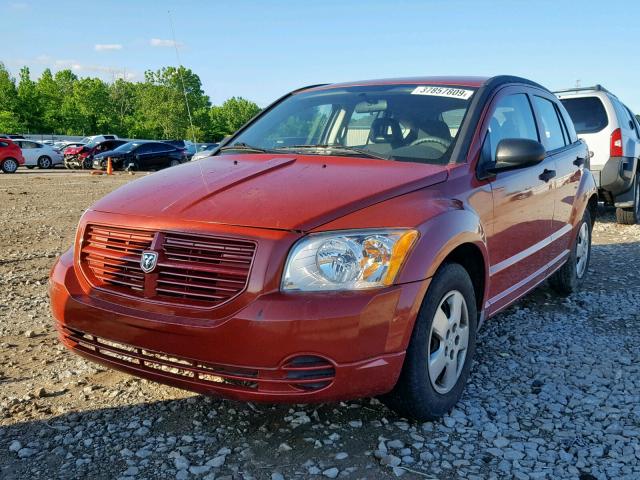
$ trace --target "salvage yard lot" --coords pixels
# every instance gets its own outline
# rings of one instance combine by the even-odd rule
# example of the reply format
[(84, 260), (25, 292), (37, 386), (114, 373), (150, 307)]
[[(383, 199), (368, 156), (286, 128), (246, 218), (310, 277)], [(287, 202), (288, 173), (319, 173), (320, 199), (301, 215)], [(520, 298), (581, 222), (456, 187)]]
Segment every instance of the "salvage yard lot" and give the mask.
[(258, 478), (372, 478), (517, 478), (640, 478), (640, 226), (617, 226), (611, 209), (599, 208), (590, 273), (582, 291), (563, 301), (542, 286), (487, 323), (480, 332), (477, 356), (466, 392), (455, 410), (441, 422), (422, 424), (404, 421), (374, 399), (329, 405), (277, 406), (236, 403), (209, 398), (142, 380), (86, 362), (61, 347), (53, 330), (46, 289), (48, 274), (55, 258), (71, 244), (78, 218), (89, 205), (108, 192), (144, 174), (98, 177), (82, 172), (31, 172), (0, 176), (0, 458), (0, 478)]

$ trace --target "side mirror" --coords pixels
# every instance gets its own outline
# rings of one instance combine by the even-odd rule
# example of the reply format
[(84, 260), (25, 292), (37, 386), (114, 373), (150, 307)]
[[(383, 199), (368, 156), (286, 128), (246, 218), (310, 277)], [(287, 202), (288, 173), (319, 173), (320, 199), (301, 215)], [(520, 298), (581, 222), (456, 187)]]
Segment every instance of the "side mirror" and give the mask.
[(517, 169), (535, 165), (543, 161), (546, 156), (546, 151), (543, 145), (539, 142), (534, 140), (519, 138), (508, 138), (500, 141), (497, 147), (496, 154), (496, 163), (492, 166), (485, 169), (486, 173), (495, 174), (499, 172)]

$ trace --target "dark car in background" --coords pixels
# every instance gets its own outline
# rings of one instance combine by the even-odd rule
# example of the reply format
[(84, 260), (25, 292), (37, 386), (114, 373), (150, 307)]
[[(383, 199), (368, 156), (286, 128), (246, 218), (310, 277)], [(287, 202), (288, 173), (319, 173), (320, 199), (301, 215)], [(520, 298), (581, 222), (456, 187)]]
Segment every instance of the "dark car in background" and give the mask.
[(186, 155), (187, 159), (191, 159), (197, 151), (196, 144), (187, 140), (162, 140), (162, 142), (184, 150)]
[(175, 147), (165, 142), (143, 141), (132, 141), (125, 143), (110, 151), (104, 152), (94, 156), (93, 164), (93, 168), (102, 170), (106, 169), (108, 158), (111, 158), (113, 168), (117, 170), (157, 170), (171, 166), (175, 166), (188, 160), (186, 153), (183, 149)]
[(66, 168), (77, 168), (90, 169), (92, 168), (95, 155), (112, 150), (128, 142), (126, 140), (114, 139), (106, 140), (79, 146), (65, 148), (64, 153), (64, 163)]

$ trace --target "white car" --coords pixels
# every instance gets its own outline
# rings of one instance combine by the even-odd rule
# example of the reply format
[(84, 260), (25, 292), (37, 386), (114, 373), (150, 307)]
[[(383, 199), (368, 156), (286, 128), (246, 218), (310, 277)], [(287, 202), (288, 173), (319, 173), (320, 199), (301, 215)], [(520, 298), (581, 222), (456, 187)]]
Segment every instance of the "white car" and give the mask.
[(63, 164), (63, 155), (57, 151), (51, 146), (29, 140), (19, 139), (15, 139), (14, 143), (18, 145), (21, 149), (25, 162), (24, 166), (28, 168), (33, 168), (37, 166), (40, 168), (51, 168), (59, 164)]
[(106, 135), (100, 135), (88, 136), (81, 139), (79, 143), (88, 144), (96, 144), (102, 142), (106, 140), (111, 140), (118, 139), (117, 135), (108, 134)]
[(640, 126), (634, 114), (613, 94), (600, 85), (592, 87), (570, 89), (555, 92), (572, 119), (579, 138), (585, 140), (590, 150), (589, 168), (592, 172), (598, 186), (600, 199), (606, 204), (616, 206), (617, 223), (634, 224), (640, 221)]

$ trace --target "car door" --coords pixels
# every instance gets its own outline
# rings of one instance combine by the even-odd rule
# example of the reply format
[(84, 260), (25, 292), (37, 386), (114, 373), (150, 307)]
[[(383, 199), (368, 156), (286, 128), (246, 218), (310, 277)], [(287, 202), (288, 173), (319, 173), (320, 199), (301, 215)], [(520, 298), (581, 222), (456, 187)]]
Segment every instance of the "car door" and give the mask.
[(164, 168), (169, 166), (169, 151), (173, 150), (173, 146), (162, 143), (153, 143), (153, 160), (154, 168), (158, 169)]
[[(490, 314), (502, 308), (544, 278), (550, 258), (545, 247), (551, 234), (554, 204), (554, 193), (550, 178), (555, 168), (555, 160), (547, 158), (539, 164), (497, 173), (490, 181), (493, 200), (493, 216), (490, 220), (487, 239), (490, 269), (490, 280), (489, 299), (487, 307)], [(500, 91), (489, 106), (489, 118), (481, 155), (480, 167), (495, 164), (496, 149), (500, 141), (507, 138), (522, 138), (540, 141), (534, 114), (526, 87), (510, 86)]]
[(134, 158), (136, 163), (139, 170), (148, 170), (153, 168), (153, 161), (151, 145), (153, 145), (149, 143), (144, 143), (138, 147), (134, 152)]
[(588, 151), (585, 144), (577, 139), (575, 132), (570, 123), (563, 115), (565, 111), (553, 97), (545, 92), (541, 91), (532, 95), (532, 100), (542, 138), (548, 157), (555, 161), (556, 174), (551, 182), (555, 191), (554, 211), (552, 224), (551, 241), (548, 247), (550, 255), (550, 260), (557, 264), (562, 262), (568, 253), (572, 238), (572, 223), (576, 220), (572, 219), (573, 207), (587, 157)]
[(23, 156), (25, 160), (25, 165), (31, 166), (32, 165), (37, 165), (38, 154), (37, 143), (25, 140), (14, 140), (20, 147), (22, 151)]

